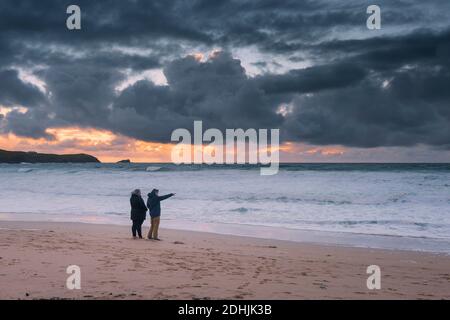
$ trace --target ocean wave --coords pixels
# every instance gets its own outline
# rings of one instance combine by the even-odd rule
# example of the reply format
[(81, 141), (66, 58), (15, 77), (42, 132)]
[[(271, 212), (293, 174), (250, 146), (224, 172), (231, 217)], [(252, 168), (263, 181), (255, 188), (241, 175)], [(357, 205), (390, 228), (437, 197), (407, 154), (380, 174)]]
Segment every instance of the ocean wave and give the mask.
[(372, 219), (370, 220), (320, 220), (316, 221), (304, 220), (296, 220), (296, 223), (308, 225), (318, 225), (322, 226), (331, 225), (352, 226), (371, 225), (394, 226), (408, 226), (417, 227), (422, 229), (435, 228), (444, 228), (449, 225), (424, 222), (420, 222), (407, 220), (380, 220)]
[[(242, 164), (182, 164), (178, 165), (171, 163), (132, 163), (127, 165), (110, 163), (92, 164), (64, 164), (60, 163), (32, 164), (23, 164), (17, 165), (8, 165), (8, 167), (15, 166), (33, 166), (33, 168), (42, 169), (40, 168), (55, 170), (73, 170), (74, 168), (82, 170), (94, 170), (98, 169), (102, 170), (125, 171), (147, 171), (151, 172), (158, 171), (174, 172), (185, 171), (220, 170), (228, 170), (251, 171), (260, 169), (262, 165)], [(358, 171), (363, 172), (404, 172), (406, 171), (428, 173), (423, 177), (422, 181), (433, 181), (441, 179), (440, 175), (436, 174), (438, 172), (450, 172), (450, 164), (352, 164), (346, 163), (342, 164), (334, 163), (330, 164), (316, 163), (279, 163), (279, 170), (282, 172), (306, 172), (310, 171), (327, 172), (340, 172), (345, 171), (354, 172)], [(7, 166), (2, 164), (0, 167)]]
[(410, 196), (414, 196), (416, 194), (412, 193), (402, 193), (400, 194), (392, 195), (392, 196), (388, 198), (387, 202), (396, 203), (401, 202), (399, 203), (404, 203), (408, 202), (406, 198)]
[(245, 213), (249, 211), (249, 209), (244, 207), (238, 207), (240, 208), (232, 209), (229, 211), (234, 212)]
[(80, 170), (69, 170), (65, 172), (67, 173), (65, 174), (76, 174), (82, 171)]
[(149, 166), (147, 167), (146, 167), (145, 171), (150, 172), (168, 172), (173, 171), (173, 168), (171, 168), (163, 166), (159, 167), (160, 166)]
[(104, 212), (104, 214), (109, 215), (119, 216), (123, 216), (127, 214), (123, 212)]
[(261, 211), (261, 209), (254, 208), (241, 207), (237, 208), (228, 210), (231, 212), (246, 213), (250, 211)]
[(161, 167), (154, 166), (150, 166), (146, 168), (146, 171), (152, 171), (150, 172), (159, 171), (163, 168)]
[(370, 205), (371, 206), (385, 206), (394, 203), (407, 203), (410, 201), (407, 197), (413, 197), (417, 194), (413, 193), (401, 193), (392, 195), (382, 201), (376, 201), (375, 198), (372, 202), (368, 199), (365, 200), (356, 198), (355, 200), (345, 199), (329, 199), (325, 197), (323, 198), (298, 197), (294, 196), (278, 196), (273, 197), (269, 196), (233, 196), (225, 199), (229, 201), (246, 202), (267, 202), (290, 203), (301, 203), (318, 205), (343, 206), (347, 205), (364, 206)]
[(322, 205), (351, 205), (353, 201), (347, 200), (343, 200), (327, 199), (307, 198), (297, 198), (299, 197), (290, 198), (285, 196), (281, 196), (274, 199), (275, 201), (282, 202), (307, 202)]
[(313, 198), (292, 197), (284, 196), (273, 197), (265, 196), (267, 197), (261, 196), (233, 196), (235, 197), (230, 197), (225, 200), (231, 201), (248, 202), (270, 202), (275, 201), (273, 202), (292, 203), (309, 203), (321, 205), (350, 205), (354, 204), (352, 201), (348, 200), (325, 199)]

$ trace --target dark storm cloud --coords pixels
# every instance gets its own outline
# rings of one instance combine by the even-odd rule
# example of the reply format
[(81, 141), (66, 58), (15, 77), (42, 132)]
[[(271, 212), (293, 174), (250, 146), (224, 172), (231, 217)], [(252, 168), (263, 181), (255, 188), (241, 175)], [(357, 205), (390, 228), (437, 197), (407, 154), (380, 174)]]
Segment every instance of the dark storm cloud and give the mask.
[[(188, 1), (163, 0), (159, 1), (136, 0), (132, 1), (105, 0), (101, 1), (79, 0), (74, 2), (82, 8), (82, 30), (75, 32), (65, 29), (66, 10), (67, 6), (74, 3), (55, 0), (49, 0), (44, 3), (30, 0), (3, 0), (0, 4), (0, 48), (9, 47), (12, 60), (21, 63), (28, 62), (27, 58), (33, 53), (35, 61), (46, 60), (48, 54), (56, 58), (55, 53), (42, 51), (46, 47), (63, 45), (70, 48), (72, 52), (89, 52), (91, 57), (101, 48), (115, 45), (152, 48), (156, 50), (156, 55), (150, 59), (161, 57), (160, 53), (176, 55), (173, 51), (174, 43), (211, 46), (219, 45), (228, 47), (254, 45), (265, 51), (292, 54), (305, 49), (329, 36), (331, 32), (344, 34), (348, 28), (354, 28), (358, 32), (364, 31), (366, 15), (365, 10), (370, 1), (350, 1), (343, 4), (339, 1), (306, 1), (290, 0), (281, 2), (276, 0), (244, 1), (212, 1), (208, 0)], [(434, 4), (424, 9), (415, 2), (391, 1), (382, 1), (378, 3), (385, 9), (383, 17), (388, 25), (395, 26), (410, 23), (423, 23), (450, 7), (447, 0), (437, 0)], [(133, 61), (137, 56), (120, 56), (114, 61), (123, 60)], [(149, 67), (146, 62), (142, 67)]]
[[(447, 0), (437, 0), (432, 3), (413, 1), (379, 1), (382, 11), (383, 31), (368, 31), (365, 26), (368, 1), (300, 1), (296, 0), (226, 1), (113, 1), (59, 1), (3, 0), (0, 7), (0, 106), (21, 105), (29, 109), (24, 113), (13, 111), (2, 117), (2, 131), (29, 137), (53, 138), (45, 131), (49, 127), (70, 125), (108, 129), (128, 136), (151, 141), (169, 141), (172, 130), (181, 127), (191, 128), (194, 120), (203, 120), (206, 127), (227, 128), (281, 128), (282, 139), (320, 144), (337, 144), (364, 147), (424, 144), (445, 147), (450, 145), (449, 84), (450, 31), (447, 14), (450, 4)], [(147, 80), (138, 81), (121, 92), (114, 90), (125, 79), (123, 69), (139, 72), (161, 67), (167, 79), (167, 86), (158, 86)], [(268, 57), (252, 64), (263, 71), (260, 75), (249, 77), (238, 59), (231, 58), (236, 47), (254, 48)], [(82, 8), (82, 31), (70, 32), (65, 27), (66, 7), (75, 3)], [(48, 90), (47, 96), (18, 78), (16, 67), (27, 68), (44, 81)], [(267, 73), (268, 65), (278, 65), (280, 56), (291, 62), (306, 61), (310, 66), (304, 69), (293, 68), (281, 74)], [(218, 47), (225, 51), (205, 63), (184, 55), (199, 47), (208, 51)], [(279, 106), (287, 106), (282, 115)]]
[(343, 50), (347, 47), (353, 56), (344, 59), (352, 62), (354, 66), (364, 67), (367, 71), (364, 80), (350, 86), (307, 95), (297, 96), (294, 101), (293, 113), (285, 120), (284, 131), (288, 139), (303, 140), (316, 144), (339, 144), (360, 147), (395, 146), (408, 146), (421, 143), (448, 148), (450, 144), (450, 93), (447, 86), (450, 81), (450, 31), (437, 34), (422, 31), (414, 35), (394, 38), (372, 39), (327, 44), (322, 50), (332, 48)]
[(282, 117), (276, 113), (277, 103), (279, 99), (266, 94), (258, 86), (256, 82), (246, 76), (245, 71), (242, 67), (239, 60), (232, 58), (228, 53), (222, 53), (205, 63), (200, 62), (191, 57), (176, 60), (169, 64), (164, 70), (169, 86), (156, 86), (147, 81), (141, 81), (123, 91), (114, 104), (114, 108), (111, 114), (111, 122), (115, 129), (123, 133), (132, 132), (135, 137), (147, 140), (155, 139), (161, 141), (168, 141), (173, 130), (177, 128), (191, 128), (194, 120), (203, 120), (205, 128), (210, 127), (222, 129), (229, 128), (276, 127), (282, 124)]
[(281, 75), (265, 75), (257, 78), (260, 86), (264, 91), (270, 94), (291, 93), (302, 93), (315, 92), (335, 88), (346, 87), (357, 83), (363, 79), (367, 74), (367, 70), (350, 63), (345, 62), (343, 63), (336, 63), (328, 65), (317, 66), (298, 70), (292, 70), (285, 74)]
[(52, 120), (48, 117), (47, 113), (39, 110), (29, 110), (25, 113), (14, 110), (6, 115), (5, 119), (7, 120), (3, 128), (2, 126), (2, 131), (6, 133), (13, 133), (19, 136), (31, 138), (44, 138), (50, 140), (54, 139), (52, 135), (46, 132), (46, 129), (52, 124)]
[(0, 82), (1, 86), (0, 93), (0, 105), (7, 106), (19, 105), (22, 106), (28, 106), (32, 107), (44, 102), (45, 98), (43, 93), (35, 86), (28, 83), (23, 82), (19, 77), (18, 71), (9, 69), (5, 70), (0, 70)]
[(323, 43), (313, 49), (316, 54), (321, 55), (333, 55), (351, 61), (352, 64), (356, 64), (379, 71), (394, 69), (407, 64), (420, 63), (429, 63), (433, 65), (448, 64), (450, 59), (450, 29), (440, 32), (432, 32), (429, 30), (417, 30), (416, 32), (402, 36), (390, 37), (377, 37), (360, 40), (336, 40)]
[[(282, 53), (292, 53), (304, 49), (326, 37), (332, 32), (345, 34), (350, 27), (358, 31), (364, 31), (367, 16), (366, 7), (374, 3), (370, 1), (323, 1), (306, 1), (290, 0), (281, 2), (277, 0), (255, 1), (216, 1), (202, 0), (196, 2), (195, 6), (187, 11), (189, 16), (197, 17), (206, 28), (213, 39), (223, 44), (240, 45), (256, 45), (266, 51)], [(433, 18), (440, 15), (440, 10), (450, 7), (447, 0), (439, 0), (425, 10), (417, 1), (397, 1), (381, 0), (376, 3), (383, 8), (383, 19), (391, 26), (411, 24), (427, 26), (426, 22), (433, 22)]]
[[(124, 43), (132, 44), (136, 40), (144, 38), (148, 41), (163, 38), (184, 39), (196, 41), (209, 41), (208, 37), (200, 30), (196, 30), (190, 25), (186, 10), (190, 7), (183, 1), (173, 1), (169, 0), (157, 1), (136, 0), (132, 1), (113, 0), (93, 1), (87, 0), (69, 1), (49, 0), (44, 3), (39, 3), (32, 0), (4, 0), (0, 5), (0, 27), (3, 32), (24, 35), (28, 40), (37, 39), (44, 34), (47, 40), (53, 42), (80, 42), (91, 45), (95, 42), (99, 41), (103, 43)], [(66, 9), (70, 4), (75, 4), (82, 8), (82, 31), (70, 33), (65, 27), (67, 16)], [(185, 18), (183, 23), (178, 19)]]
[(349, 146), (364, 147), (391, 146), (408, 146), (420, 143), (438, 146), (444, 146), (450, 144), (450, 110), (448, 102), (450, 97), (445, 87), (450, 79), (450, 74), (448, 70), (431, 72), (426, 70), (416, 70), (406, 73), (398, 72), (385, 88), (377, 79), (367, 79), (356, 86), (338, 90), (333, 90), (308, 96), (299, 96), (294, 101), (294, 110), (287, 120), (284, 126), (285, 133), (293, 140), (303, 140), (316, 144), (340, 144)]
[(112, 68), (104, 68), (98, 65), (78, 65), (61, 65), (50, 67), (37, 73), (47, 84), (51, 91), (51, 95), (49, 102), (48, 111), (54, 113), (56, 118), (71, 123), (81, 125), (101, 126), (105, 124), (107, 115), (110, 111), (109, 107), (115, 98), (115, 85), (125, 77), (119, 71)]

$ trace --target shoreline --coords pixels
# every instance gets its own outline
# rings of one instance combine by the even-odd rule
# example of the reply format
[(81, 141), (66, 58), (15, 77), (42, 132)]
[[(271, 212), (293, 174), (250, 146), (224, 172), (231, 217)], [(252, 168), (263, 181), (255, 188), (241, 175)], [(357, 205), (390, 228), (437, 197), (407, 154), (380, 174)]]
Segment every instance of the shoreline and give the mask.
[[(113, 225), (59, 222), (34, 222), (0, 221), (0, 282), (9, 284), (0, 289), (0, 299), (236, 299), (450, 299), (450, 257), (441, 254), (396, 250), (368, 249), (236, 236), (229, 236), (212, 233), (167, 229), (161, 229), (162, 242), (131, 239), (129, 227)], [(79, 265), (82, 273), (81, 290), (68, 290), (65, 286), (67, 277), (66, 268), (70, 265)], [(369, 290), (366, 285), (367, 278), (366, 267), (374, 264), (380, 266), (382, 275), (381, 290)], [(147, 221), (142, 232), (147, 232), (149, 226)]]
[[(220, 235), (246, 237), (260, 239), (277, 240), (311, 244), (338, 246), (357, 248), (410, 251), (449, 255), (450, 257), (450, 239), (444, 238), (435, 238), (399, 235), (381, 234), (372, 234), (357, 232), (334, 231), (299, 229), (290, 228), (279, 226), (270, 226), (221, 222), (194, 222), (186, 220), (173, 220), (165, 218), (162, 223), (164, 229), (184, 231), (202, 232)], [(40, 214), (27, 213), (23, 213), (24, 219), (10, 219), (15, 214), (11, 213), (0, 212), (0, 221), (11, 222), (19, 222), (78, 223), (98, 225), (106, 225), (127, 227), (130, 223), (129, 218), (124, 216), (123, 223), (117, 222), (113, 220), (97, 220), (98, 216), (76, 216), (76, 220), (66, 220), (67, 214), (61, 219), (51, 220)], [(36, 219), (29, 219), (34, 216)]]

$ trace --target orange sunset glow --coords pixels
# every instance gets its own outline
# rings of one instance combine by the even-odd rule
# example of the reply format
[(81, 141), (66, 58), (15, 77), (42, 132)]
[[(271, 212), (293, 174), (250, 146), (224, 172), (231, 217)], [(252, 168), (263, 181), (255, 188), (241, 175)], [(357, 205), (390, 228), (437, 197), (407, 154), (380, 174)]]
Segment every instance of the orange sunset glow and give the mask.
[[(50, 128), (45, 131), (54, 138), (49, 140), (43, 138), (39, 139), (20, 137), (13, 134), (0, 135), (0, 149), (23, 151), (33, 151), (47, 153), (69, 154), (78, 153), (84, 153), (93, 155), (103, 162), (115, 162), (125, 159), (129, 159), (135, 162), (172, 162), (171, 157), (172, 150), (175, 144), (167, 143), (148, 142), (116, 134), (110, 131), (90, 128), (66, 127), (68, 128)], [(345, 153), (345, 148), (336, 146), (324, 147), (315, 147), (297, 143), (287, 142), (278, 147), (269, 146), (261, 152), (279, 152), (286, 155), (290, 154), (299, 156), (306, 155), (337, 156), (341, 155)], [(211, 155), (215, 154), (215, 146), (205, 145), (202, 152)], [(191, 145), (192, 150), (191, 155), (195, 154)], [(283, 162), (283, 156), (279, 160)]]
[(171, 144), (166, 144), (146, 142), (115, 134), (109, 131), (87, 128), (80, 128), (72, 127), (70, 128), (55, 128), (47, 129), (47, 132), (53, 136), (53, 140), (23, 138), (12, 134), (6, 135), (0, 135), (0, 147), (7, 150), (19, 150), (66, 154), (69, 153), (87, 153), (96, 157), (103, 162), (115, 162), (124, 159), (131, 159), (135, 162), (166, 162), (170, 161)]

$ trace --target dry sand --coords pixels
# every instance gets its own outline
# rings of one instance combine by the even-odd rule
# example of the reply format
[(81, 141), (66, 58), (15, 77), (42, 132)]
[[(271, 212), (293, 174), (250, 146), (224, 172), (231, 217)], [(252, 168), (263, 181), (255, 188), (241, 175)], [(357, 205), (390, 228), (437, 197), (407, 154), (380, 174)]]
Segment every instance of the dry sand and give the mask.
[[(164, 241), (132, 240), (128, 227), (118, 226), (66, 223), (8, 222), (0, 220), (0, 299), (41, 299), (56, 298), (81, 299), (345, 299), (450, 299), (450, 256), (426, 253), (327, 246), (173, 230), (160, 230)], [(381, 267), (381, 290), (368, 290), (366, 286), (366, 267), (375, 264)], [(66, 268), (70, 265), (78, 265), (81, 269), (81, 290), (67, 290), (66, 285)]]

